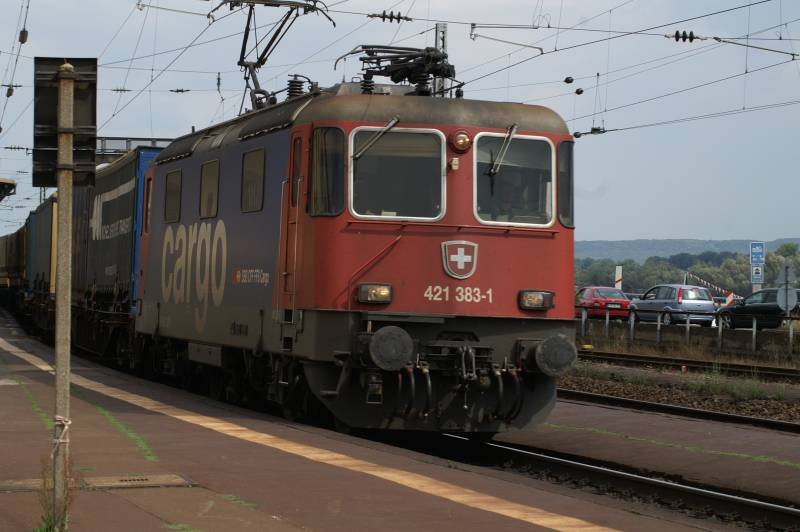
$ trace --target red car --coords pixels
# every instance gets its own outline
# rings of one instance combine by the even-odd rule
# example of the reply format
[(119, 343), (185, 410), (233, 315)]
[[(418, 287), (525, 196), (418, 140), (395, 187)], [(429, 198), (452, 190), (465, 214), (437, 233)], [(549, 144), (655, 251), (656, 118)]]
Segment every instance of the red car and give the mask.
[(623, 292), (619, 289), (612, 287), (583, 287), (577, 293), (575, 299), (576, 317), (581, 317), (583, 308), (588, 308), (588, 317), (593, 318), (605, 318), (606, 310), (611, 318), (622, 319), (627, 319), (629, 314), (628, 310), (630, 302)]

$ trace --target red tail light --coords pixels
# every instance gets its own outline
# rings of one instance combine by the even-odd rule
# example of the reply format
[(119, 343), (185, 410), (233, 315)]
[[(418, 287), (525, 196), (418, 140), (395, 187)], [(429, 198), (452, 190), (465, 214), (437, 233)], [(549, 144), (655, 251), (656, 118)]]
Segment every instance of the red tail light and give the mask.
[(677, 298), (677, 303), (680, 304), (682, 303), (683, 295), (683, 289), (681, 288), (679, 288)]

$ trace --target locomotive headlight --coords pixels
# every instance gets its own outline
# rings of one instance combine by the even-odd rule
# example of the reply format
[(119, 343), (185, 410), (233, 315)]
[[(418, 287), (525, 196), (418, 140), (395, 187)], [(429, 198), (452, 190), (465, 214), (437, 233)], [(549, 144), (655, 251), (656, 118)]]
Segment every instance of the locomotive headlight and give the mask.
[(472, 143), (472, 139), (470, 137), (467, 132), (462, 130), (463, 131), (458, 131), (451, 135), (450, 140), (451, 147), (456, 151), (460, 153), (464, 153), (470, 149)]
[(553, 293), (546, 291), (529, 291), (520, 291), (518, 297), (518, 303), (520, 308), (524, 310), (545, 310), (553, 307)]
[(391, 285), (383, 284), (361, 284), (358, 288), (358, 293), (357, 298), (360, 303), (366, 303), (387, 304), (392, 302), (392, 289)]

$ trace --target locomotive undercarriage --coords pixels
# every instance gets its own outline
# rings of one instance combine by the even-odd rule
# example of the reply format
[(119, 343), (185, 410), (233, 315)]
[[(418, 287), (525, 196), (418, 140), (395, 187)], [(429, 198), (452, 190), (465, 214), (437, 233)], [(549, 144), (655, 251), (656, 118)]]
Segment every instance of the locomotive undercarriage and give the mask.
[[(135, 334), (126, 316), (77, 308), (73, 332), (77, 344), (94, 345), (93, 353), (122, 368), (144, 376), (158, 376), (191, 391), (254, 408), (276, 411), (290, 419), (334, 421), (338, 427), (490, 433), (522, 428), (543, 421), (555, 403), (556, 378), (538, 356), (548, 341), (574, 354), (574, 345), (568, 340), (573, 325), (567, 321), (469, 318), (407, 318), (395, 321), (391, 317), (351, 316), (351, 349), (338, 351), (313, 359), (286, 352), (256, 351), (236, 348), (216, 347), (212, 358), (201, 360), (190, 355), (192, 343), (166, 337)], [(411, 342), (411, 354), (406, 359), (386, 357), (374, 350), (376, 340), (386, 336), (387, 331)], [(320, 312), (318, 324), (329, 322), (330, 314)], [(341, 339), (340, 320), (334, 330)], [(566, 355), (563, 369), (573, 361)], [(305, 314), (310, 323), (314, 312)]]
[[(304, 368), (309, 387), (342, 424), (360, 428), (476, 432), (499, 432), (540, 422), (554, 406), (556, 381), (536, 364), (536, 353), (542, 351), (541, 346), (557, 338), (558, 345), (574, 352), (574, 348), (567, 338), (571, 323), (506, 319), (446, 318), (404, 318), (395, 322), (388, 316), (382, 316), (380, 322), (364, 316), (361, 331), (354, 333), (352, 351), (334, 353), (334, 364), (318, 361), (305, 363)], [(391, 344), (386, 352), (376, 351), (376, 339)], [(405, 358), (397, 353), (403, 349), (403, 336), (412, 354)]]

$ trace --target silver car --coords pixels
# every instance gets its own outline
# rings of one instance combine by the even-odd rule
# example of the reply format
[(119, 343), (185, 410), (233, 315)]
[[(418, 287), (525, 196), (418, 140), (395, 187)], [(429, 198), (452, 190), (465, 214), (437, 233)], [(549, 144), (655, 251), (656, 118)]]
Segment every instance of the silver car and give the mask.
[(666, 284), (655, 286), (646, 291), (639, 299), (634, 299), (630, 306), (632, 315), (635, 320), (648, 321), (657, 321), (660, 313), (663, 325), (669, 325), (673, 323), (685, 323), (688, 314), (690, 323), (697, 324), (707, 327), (711, 326), (714, 319), (716, 310), (712, 295), (708, 289), (698, 286), (678, 284)]

